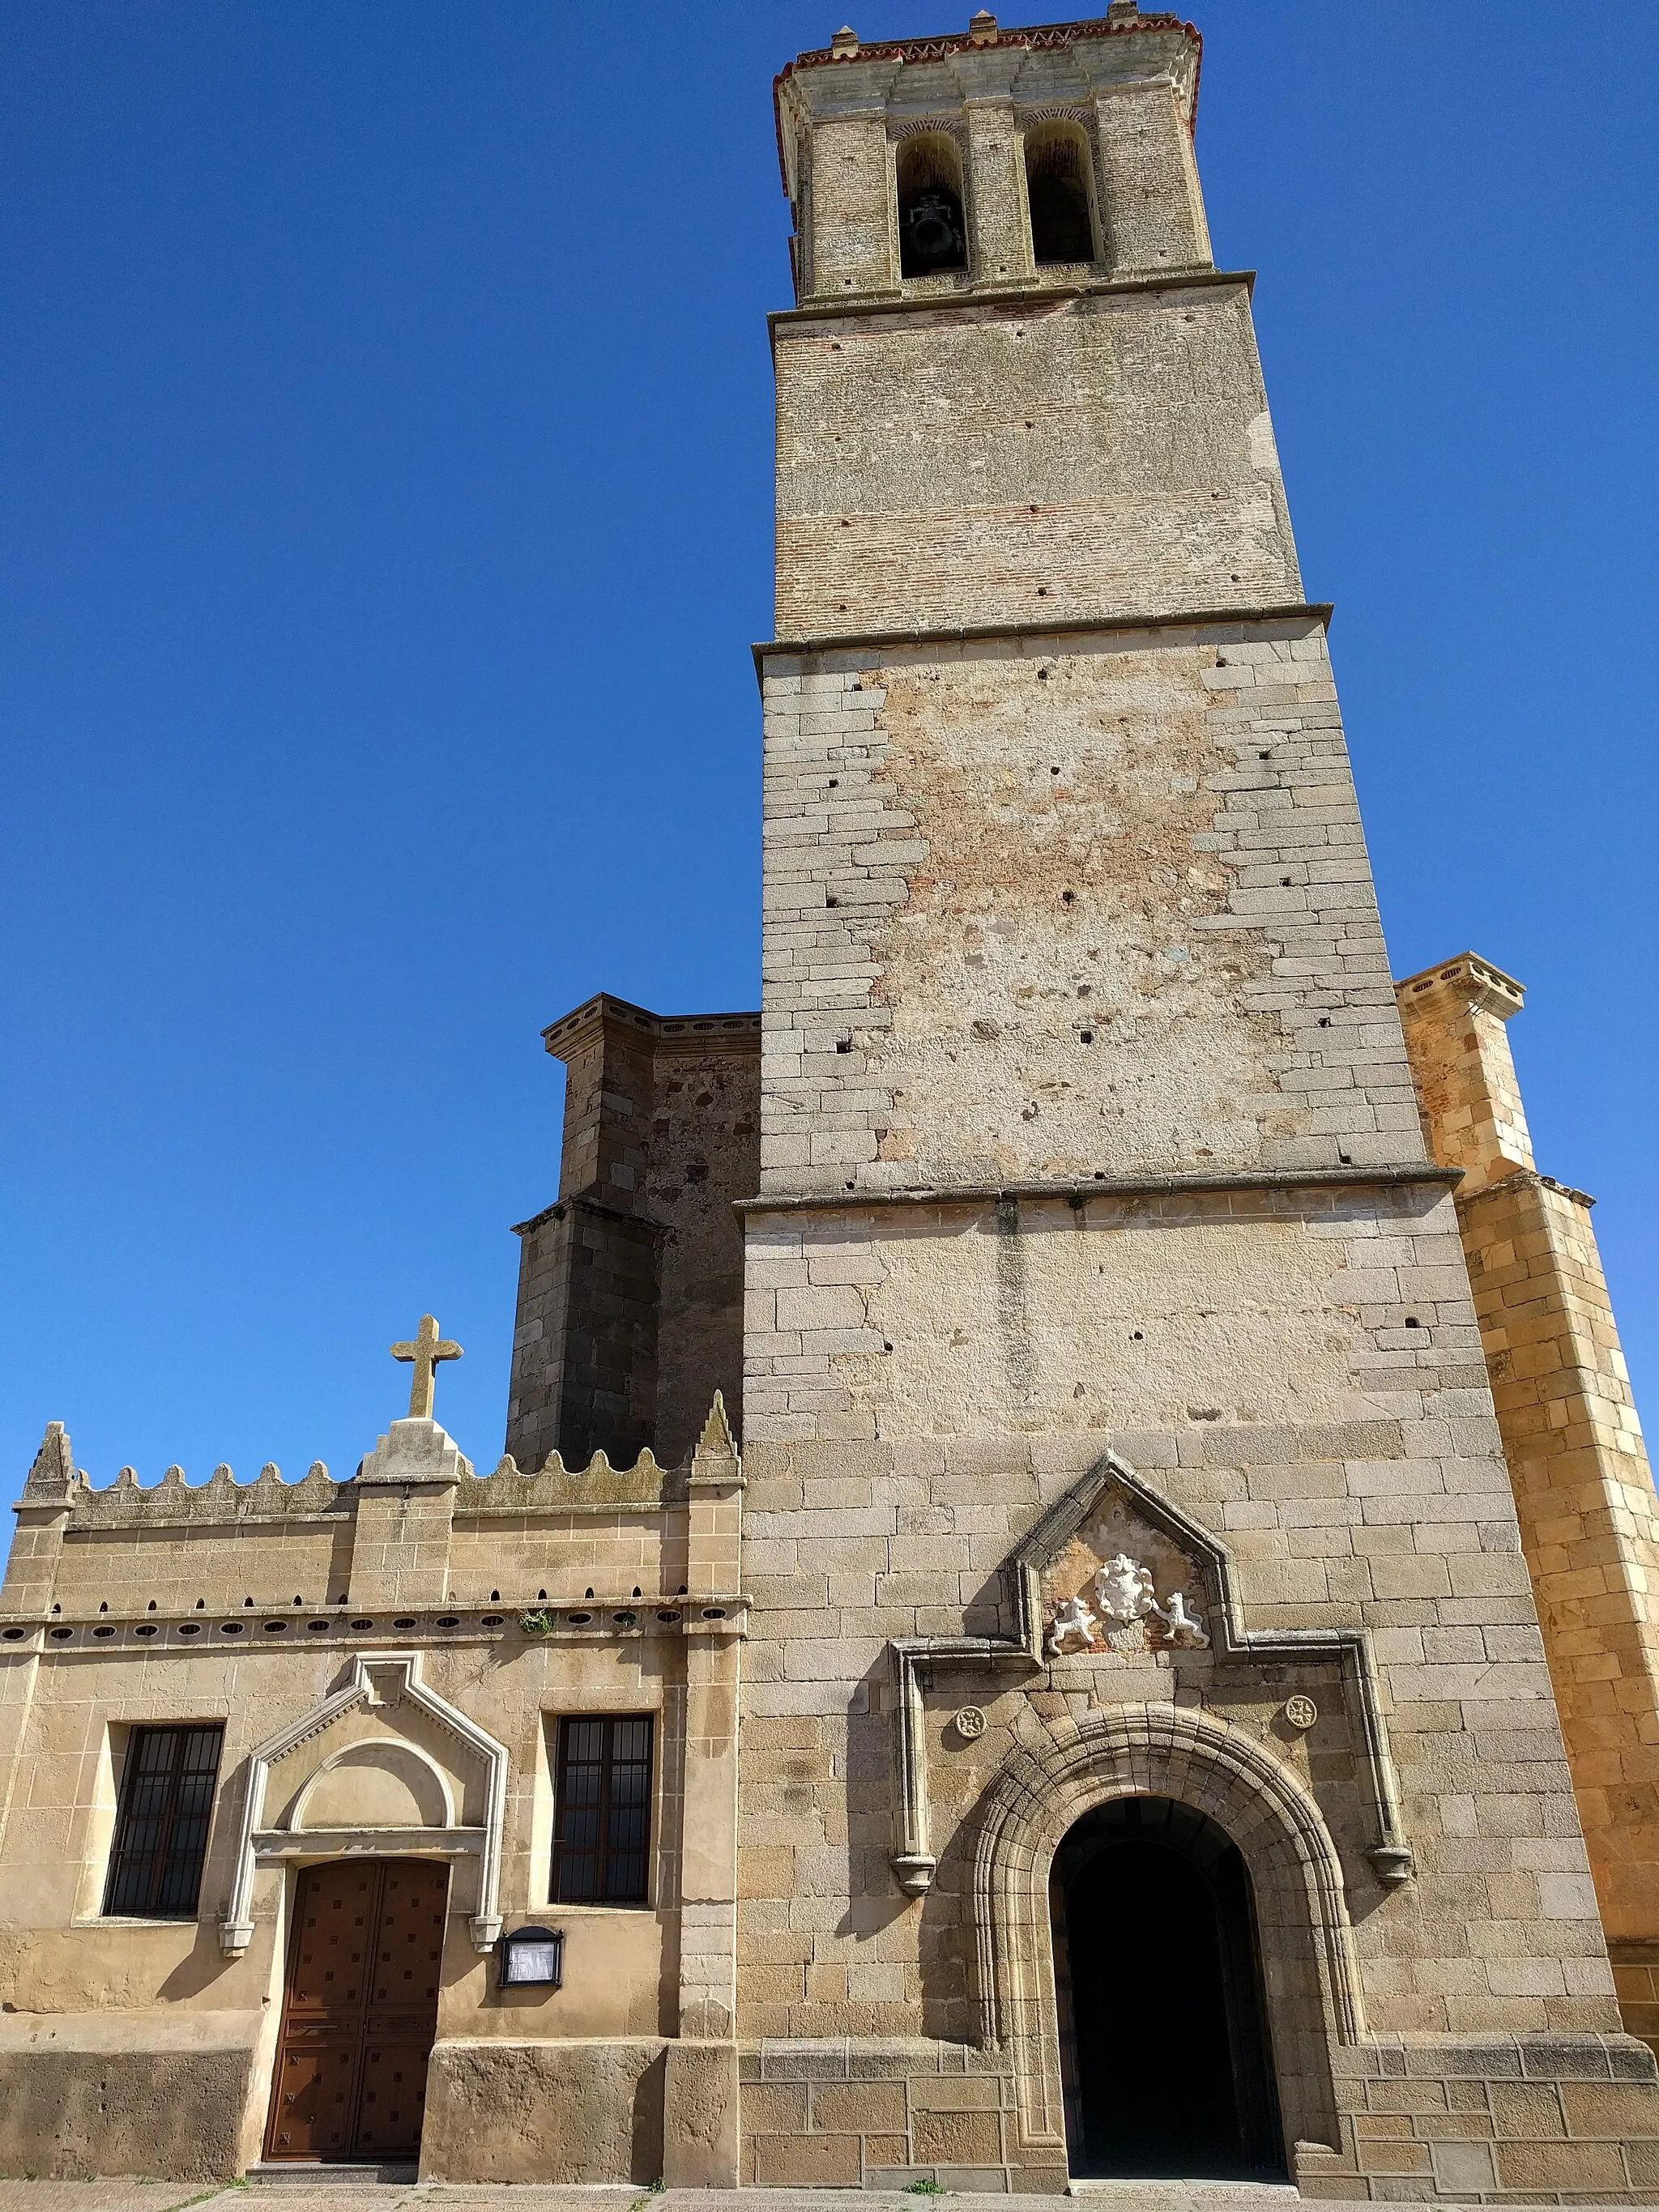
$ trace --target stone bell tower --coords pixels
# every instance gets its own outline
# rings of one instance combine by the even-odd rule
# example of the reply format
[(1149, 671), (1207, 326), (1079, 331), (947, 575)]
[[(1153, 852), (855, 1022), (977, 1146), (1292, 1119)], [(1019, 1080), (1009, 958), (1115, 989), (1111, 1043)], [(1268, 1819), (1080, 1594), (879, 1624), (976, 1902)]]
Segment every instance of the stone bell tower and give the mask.
[[(765, 924), (760, 1195), (747, 1207), (745, 1649), (741, 1793), (744, 2179), (1063, 2188), (1068, 2174), (1184, 2172), (1155, 2111), (1113, 2104), (1126, 2065), (1097, 1992), (1170, 1954), (1182, 1881), (1209, 1885), (1221, 1952), (1190, 1961), (1182, 2096), (1208, 2105), (1207, 2172), (1289, 2173), (1316, 2195), (1655, 2191), (1659, 2100), (1650, 2054), (1622, 2034), (1483, 1361), (1447, 1168), (1425, 1156), (1326, 652), (1327, 610), (1304, 596), (1252, 329), (1249, 276), (1213, 266), (1194, 156), (1197, 33), (1116, 0), (1103, 20), (864, 46), (850, 31), (783, 71), (775, 95), (798, 297), (772, 320), (778, 397), (776, 637), (757, 650), (765, 702)], [(1139, 1922), (1105, 1928), (1098, 1899), (1141, 1897)]]

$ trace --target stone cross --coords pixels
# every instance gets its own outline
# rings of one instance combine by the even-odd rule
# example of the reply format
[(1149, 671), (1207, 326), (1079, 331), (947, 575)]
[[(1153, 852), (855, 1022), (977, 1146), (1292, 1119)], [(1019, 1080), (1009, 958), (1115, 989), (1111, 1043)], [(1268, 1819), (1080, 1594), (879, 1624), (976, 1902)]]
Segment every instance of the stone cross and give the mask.
[(439, 1363), (463, 1357), (463, 1348), (456, 1342), (440, 1340), (435, 1317), (427, 1314), (421, 1318), (416, 1340), (396, 1343), (390, 1347), (391, 1356), (402, 1362), (414, 1363), (409, 1413), (410, 1419), (432, 1419), (436, 1367)]

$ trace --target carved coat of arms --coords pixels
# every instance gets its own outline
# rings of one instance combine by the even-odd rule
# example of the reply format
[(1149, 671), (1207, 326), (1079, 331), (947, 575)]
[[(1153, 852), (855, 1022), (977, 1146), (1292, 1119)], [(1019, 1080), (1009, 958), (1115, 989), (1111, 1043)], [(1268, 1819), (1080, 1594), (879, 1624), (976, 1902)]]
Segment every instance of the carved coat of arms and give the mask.
[(1093, 1650), (1103, 1642), (1111, 1649), (1114, 1632), (1141, 1627), (1151, 1648), (1203, 1648), (1211, 1642), (1200, 1615), (1192, 1610), (1186, 1592), (1177, 1589), (1160, 1602), (1152, 1571), (1126, 1553), (1119, 1553), (1107, 1560), (1095, 1574), (1086, 1594), (1080, 1591), (1055, 1607), (1045, 1640), (1048, 1657), (1057, 1657), (1071, 1645)]

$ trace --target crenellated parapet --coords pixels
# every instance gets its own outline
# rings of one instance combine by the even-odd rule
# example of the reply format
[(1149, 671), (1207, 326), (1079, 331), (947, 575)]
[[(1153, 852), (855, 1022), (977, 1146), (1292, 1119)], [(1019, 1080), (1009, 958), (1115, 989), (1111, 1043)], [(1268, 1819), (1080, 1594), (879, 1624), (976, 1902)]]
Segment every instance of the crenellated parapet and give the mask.
[[(238, 1525), (255, 1521), (289, 1521), (351, 1510), (348, 1486), (333, 1479), (320, 1460), (298, 1482), (285, 1481), (274, 1462), (267, 1462), (252, 1482), (239, 1482), (228, 1465), (220, 1463), (205, 1483), (191, 1484), (180, 1465), (169, 1466), (158, 1483), (142, 1486), (132, 1467), (123, 1467), (112, 1485), (94, 1489), (83, 1470), (73, 1470), (57, 1504), (67, 1506), (77, 1528), (107, 1529), (133, 1527)], [(33, 1473), (21, 1500), (24, 1510), (40, 1503)]]
[(663, 1467), (648, 1449), (630, 1467), (615, 1467), (603, 1451), (575, 1468), (554, 1453), (537, 1469), (520, 1469), (510, 1455), (482, 1475), (433, 1419), (395, 1420), (350, 1477), (336, 1480), (320, 1460), (292, 1483), (270, 1462), (246, 1483), (221, 1463), (205, 1483), (191, 1484), (177, 1464), (147, 1486), (129, 1466), (101, 1488), (76, 1467), (64, 1425), (51, 1424), (23, 1488), (0, 1607), (8, 1619), (184, 1618), (204, 1611), (340, 1608), (403, 1611), (465, 1604), (523, 1606), (673, 1595), (732, 1582), (696, 1564), (710, 1546), (724, 1558), (730, 1547), (709, 1500), (741, 1487), (735, 1446), (718, 1400), (701, 1443), (680, 1467)]
[(665, 1505), (684, 1501), (689, 1467), (664, 1468), (647, 1447), (631, 1467), (613, 1467), (604, 1451), (596, 1452), (585, 1467), (567, 1468), (559, 1453), (551, 1453), (539, 1468), (520, 1470), (512, 1455), (505, 1455), (488, 1475), (465, 1478), (456, 1490), (457, 1515), (538, 1512), (550, 1510), (661, 1510)]

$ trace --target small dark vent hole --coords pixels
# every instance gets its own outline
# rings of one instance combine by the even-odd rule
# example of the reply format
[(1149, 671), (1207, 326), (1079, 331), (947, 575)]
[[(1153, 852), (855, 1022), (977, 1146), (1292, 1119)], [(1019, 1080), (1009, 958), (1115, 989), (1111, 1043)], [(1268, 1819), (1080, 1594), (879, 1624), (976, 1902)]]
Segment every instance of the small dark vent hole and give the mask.
[(1413, 1315), (1406, 1317), (1405, 1326), (1408, 1328), (1419, 1328), (1422, 1325), (1419, 1319)]

